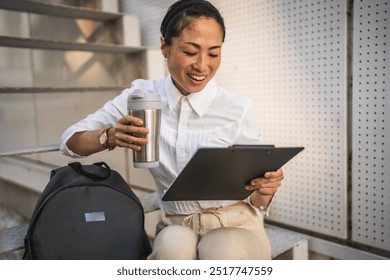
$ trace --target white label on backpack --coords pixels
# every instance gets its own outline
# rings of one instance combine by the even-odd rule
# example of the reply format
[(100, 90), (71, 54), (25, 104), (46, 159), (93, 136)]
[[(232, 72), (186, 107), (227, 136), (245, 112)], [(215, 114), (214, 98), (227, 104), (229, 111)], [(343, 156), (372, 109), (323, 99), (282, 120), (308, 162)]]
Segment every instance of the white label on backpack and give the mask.
[(93, 212), (89, 213), (85, 213), (85, 218), (86, 222), (92, 222), (105, 221), (105, 213), (103, 212)]

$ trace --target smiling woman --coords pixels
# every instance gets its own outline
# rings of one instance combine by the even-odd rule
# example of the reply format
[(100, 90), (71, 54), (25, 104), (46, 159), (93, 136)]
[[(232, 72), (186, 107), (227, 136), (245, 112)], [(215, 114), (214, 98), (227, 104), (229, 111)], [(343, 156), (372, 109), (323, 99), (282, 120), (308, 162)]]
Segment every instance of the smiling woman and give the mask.
[(191, 20), (188, 26), (183, 29), (180, 36), (172, 39), (172, 46), (166, 44), (164, 37), (161, 37), (161, 49), (163, 54), (167, 59), (167, 65), (174, 84), (179, 90), (182, 95), (187, 95), (193, 92), (198, 92), (204, 89), (208, 82), (213, 78), (219, 67), (221, 62), (221, 51), (223, 40), (222, 30), (216, 20), (204, 16)]
[[(249, 185), (236, 187), (254, 191), (245, 200), (161, 201), (163, 195), (199, 148), (204, 147), (225, 147), (237, 144), (245, 145), (261, 144), (260, 135), (256, 128), (252, 104), (247, 98), (235, 95), (220, 87), (214, 77), (221, 64), (221, 50), (225, 36), (224, 21), (219, 12), (210, 2), (201, 0), (182, 0), (174, 3), (168, 10), (161, 25), (161, 52), (166, 57), (169, 74), (166, 78), (158, 80), (136, 80), (116, 98), (108, 102), (100, 109), (67, 129), (61, 138), (61, 149), (64, 154), (75, 157), (86, 156), (110, 148), (121, 147), (139, 151), (147, 142), (146, 138), (136, 137), (134, 133), (145, 136), (148, 132), (141, 119), (128, 115), (127, 102), (129, 94), (137, 90), (151, 92), (160, 96), (162, 104), (161, 133), (159, 139), (160, 166), (148, 169), (155, 180), (160, 205), (165, 215), (157, 227), (157, 235), (153, 245), (153, 251), (148, 259), (271, 259), (271, 249), (264, 229), (263, 214), (268, 212), (269, 206), (284, 177), (282, 170), (267, 172), (262, 178), (254, 178)], [(100, 144), (99, 138), (102, 133), (106, 133), (104, 145)]]
[(161, 49), (163, 54), (167, 59), (167, 65), (174, 84), (179, 90), (182, 95), (187, 95), (193, 92), (200, 92), (214, 76), (220, 66), (221, 60), (221, 50), (225, 35), (225, 28), (224, 21), (218, 10), (210, 3), (206, 1), (189, 0), (191, 1), (179, 1), (170, 7), (161, 24)]

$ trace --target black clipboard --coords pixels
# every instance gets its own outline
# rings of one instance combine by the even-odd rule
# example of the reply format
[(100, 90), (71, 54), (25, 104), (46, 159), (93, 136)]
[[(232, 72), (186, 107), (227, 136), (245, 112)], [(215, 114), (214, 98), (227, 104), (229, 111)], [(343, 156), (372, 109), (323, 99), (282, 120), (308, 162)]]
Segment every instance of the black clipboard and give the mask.
[(238, 145), (225, 148), (202, 148), (198, 150), (185, 167), (163, 196), (162, 201), (221, 200), (242, 200), (249, 196), (253, 191), (246, 190), (244, 186), (250, 183), (252, 179), (263, 176), (265, 172), (278, 170), (296, 155), (304, 149), (304, 147), (275, 147), (271, 145)]

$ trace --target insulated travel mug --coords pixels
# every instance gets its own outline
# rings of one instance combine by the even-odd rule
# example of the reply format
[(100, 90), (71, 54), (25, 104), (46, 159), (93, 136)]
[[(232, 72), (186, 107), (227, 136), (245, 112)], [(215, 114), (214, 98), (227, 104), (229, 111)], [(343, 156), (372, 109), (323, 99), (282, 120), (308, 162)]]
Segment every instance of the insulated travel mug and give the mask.
[(148, 141), (147, 145), (142, 145), (140, 151), (133, 151), (133, 165), (137, 168), (151, 168), (159, 166), (159, 139), (161, 119), (161, 103), (159, 95), (151, 91), (147, 91), (136, 89), (128, 97), (128, 114), (132, 116), (137, 117), (143, 120), (143, 126), (149, 129), (149, 133), (146, 135), (133, 133), (135, 137), (146, 137)]

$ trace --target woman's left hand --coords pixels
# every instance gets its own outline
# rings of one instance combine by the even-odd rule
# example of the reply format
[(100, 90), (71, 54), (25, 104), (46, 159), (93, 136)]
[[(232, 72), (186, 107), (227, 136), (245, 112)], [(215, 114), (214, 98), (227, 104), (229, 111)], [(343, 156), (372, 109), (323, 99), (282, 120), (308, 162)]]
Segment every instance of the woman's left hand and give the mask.
[(277, 191), (278, 189), (281, 185), (282, 180), (284, 179), (283, 171), (284, 170), (280, 169), (274, 172), (265, 172), (264, 177), (258, 178), (256, 178), (251, 181), (250, 185), (244, 186), (248, 190), (254, 190), (262, 195), (268, 196), (270, 195), (274, 195)]

